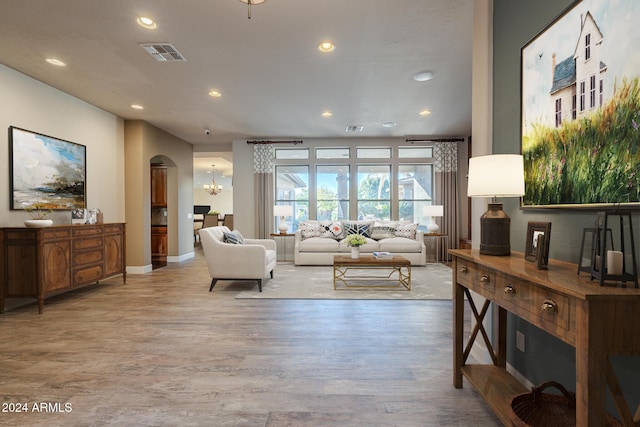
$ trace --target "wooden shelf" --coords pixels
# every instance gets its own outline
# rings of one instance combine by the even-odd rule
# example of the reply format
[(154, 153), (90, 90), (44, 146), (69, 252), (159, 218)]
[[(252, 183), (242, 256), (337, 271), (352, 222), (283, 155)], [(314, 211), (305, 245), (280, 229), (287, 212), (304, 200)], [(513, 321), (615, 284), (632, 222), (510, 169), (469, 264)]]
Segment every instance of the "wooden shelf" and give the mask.
[(511, 401), (515, 396), (529, 391), (514, 377), (505, 370), (493, 365), (465, 365), (461, 369), (463, 375), (472, 386), (482, 397), (502, 422), (506, 425), (511, 425), (510, 415)]

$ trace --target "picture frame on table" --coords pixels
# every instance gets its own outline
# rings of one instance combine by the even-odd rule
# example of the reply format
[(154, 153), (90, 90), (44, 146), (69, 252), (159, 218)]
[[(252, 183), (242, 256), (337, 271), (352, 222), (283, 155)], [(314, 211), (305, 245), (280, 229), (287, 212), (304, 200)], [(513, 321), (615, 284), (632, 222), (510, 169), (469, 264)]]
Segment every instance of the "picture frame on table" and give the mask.
[(528, 224), (525, 245), (525, 259), (531, 262), (535, 262), (539, 265), (548, 266), (549, 246), (550, 242), (551, 222), (529, 222)]
[(85, 209), (72, 209), (71, 212), (71, 223), (74, 224), (84, 224), (86, 223), (87, 215), (87, 210)]

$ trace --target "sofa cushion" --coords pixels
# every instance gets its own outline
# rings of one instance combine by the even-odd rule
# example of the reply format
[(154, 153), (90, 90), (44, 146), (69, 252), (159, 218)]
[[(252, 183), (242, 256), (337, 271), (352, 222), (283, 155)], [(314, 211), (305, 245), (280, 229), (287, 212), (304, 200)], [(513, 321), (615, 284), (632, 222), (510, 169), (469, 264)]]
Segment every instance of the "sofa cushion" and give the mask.
[(337, 252), (339, 249), (339, 242), (334, 239), (330, 238), (320, 237), (312, 237), (302, 240), (298, 243), (300, 253), (301, 252)]
[(299, 228), (301, 232), (301, 239), (307, 239), (316, 237), (320, 237), (324, 231), (318, 221), (304, 221), (299, 224)]
[(352, 234), (360, 234), (366, 237), (371, 237), (371, 227), (375, 221), (342, 221), (344, 232), (344, 236)]
[(237, 232), (229, 232), (225, 231), (224, 233), (223, 231), (223, 241), (224, 243), (235, 244), (243, 244), (244, 240), (241, 234)]
[(395, 232), (395, 237), (404, 237), (415, 240), (418, 224), (407, 222), (400, 222), (397, 226)]
[(385, 251), (393, 253), (417, 253), (421, 252), (422, 248), (421, 242), (416, 240), (403, 237), (393, 237), (380, 240), (379, 242), (380, 251)]
[(344, 230), (341, 221), (319, 221), (320, 229), (321, 227), (321, 232), (320, 237), (324, 237), (336, 239), (340, 239), (344, 237)]
[(277, 255), (276, 251), (267, 249), (266, 252), (266, 258), (265, 265), (269, 265), (272, 262), (276, 262)]
[(395, 232), (398, 222), (396, 221), (375, 221), (372, 226), (371, 231), (371, 238), (378, 240), (386, 238), (395, 237)]

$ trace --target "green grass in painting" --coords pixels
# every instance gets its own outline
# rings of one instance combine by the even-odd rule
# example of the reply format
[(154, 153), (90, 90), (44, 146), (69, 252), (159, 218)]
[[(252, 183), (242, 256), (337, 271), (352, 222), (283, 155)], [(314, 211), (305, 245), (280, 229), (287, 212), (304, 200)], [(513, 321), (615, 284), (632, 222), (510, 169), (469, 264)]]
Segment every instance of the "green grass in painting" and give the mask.
[(522, 147), (525, 169), (525, 206), (552, 205), (635, 203), (640, 201), (640, 151), (640, 90), (638, 78), (628, 81), (623, 81), (621, 89), (615, 89), (613, 98), (595, 112), (574, 121), (564, 122), (561, 127), (555, 128), (539, 124), (533, 125), (531, 133), (523, 136)]

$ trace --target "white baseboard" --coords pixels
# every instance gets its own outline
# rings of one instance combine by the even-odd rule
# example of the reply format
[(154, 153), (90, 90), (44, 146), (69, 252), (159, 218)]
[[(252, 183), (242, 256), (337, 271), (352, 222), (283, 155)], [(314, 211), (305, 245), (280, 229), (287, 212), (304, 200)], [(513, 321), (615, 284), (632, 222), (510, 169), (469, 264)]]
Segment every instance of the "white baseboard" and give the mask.
[(507, 362), (506, 370), (515, 378), (528, 389), (531, 390), (531, 389), (534, 385), (525, 377), (511, 365)]
[(167, 258), (167, 262), (170, 263), (178, 263), (195, 257), (195, 252), (191, 252), (178, 256), (168, 256)]
[(153, 269), (152, 265), (150, 263), (149, 265), (141, 266), (127, 266), (126, 269), (127, 274), (144, 274), (152, 271)]

